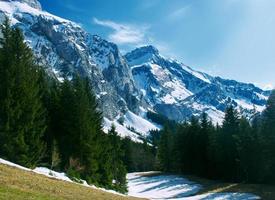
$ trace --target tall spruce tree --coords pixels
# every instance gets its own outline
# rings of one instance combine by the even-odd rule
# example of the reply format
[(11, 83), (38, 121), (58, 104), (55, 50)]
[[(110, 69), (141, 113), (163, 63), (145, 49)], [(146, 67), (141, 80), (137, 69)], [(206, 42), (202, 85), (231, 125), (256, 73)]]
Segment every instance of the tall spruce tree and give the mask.
[(57, 109), (58, 109), (59, 117), (59, 124), (58, 131), (56, 136), (57, 140), (57, 143), (59, 147), (61, 156), (61, 168), (64, 169), (68, 169), (69, 165), (69, 160), (73, 153), (75, 148), (74, 141), (76, 141), (74, 137), (77, 132), (75, 131), (76, 127), (74, 123), (76, 110), (75, 103), (76, 105), (75, 101), (74, 90), (70, 81), (66, 79), (65, 79), (60, 88), (60, 94), (59, 101)]
[(71, 171), (75, 176), (76, 174), (91, 183), (98, 183), (100, 178), (98, 161), (102, 151), (101, 136), (102, 133), (101, 128), (101, 121), (102, 119), (101, 114), (97, 109), (97, 105), (95, 97), (92, 92), (88, 79), (84, 79), (77, 75), (72, 81), (65, 80), (61, 87), (60, 104), (60, 130), (57, 137), (60, 151), (62, 158), (62, 167)]
[(127, 174), (126, 168), (123, 162), (123, 158), (125, 153), (123, 149), (122, 148), (122, 142), (115, 129), (115, 127), (113, 124), (112, 126), (108, 133), (110, 139), (111, 149), (110, 154), (111, 160), (111, 172), (113, 177), (112, 184), (114, 188), (121, 191), (121, 192), (125, 192), (127, 191), (126, 180), (126, 172)]
[(273, 90), (267, 102), (266, 109), (263, 114), (262, 127), (260, 138), (263, 149), (263, 158), (264, 162), (262, 162), (261, 170), (262, 172), (262, 176), (261, 181), (271, 183), (275, 183), (275, 173), (274, 175), (275, 167), (275, 90)]
[(240, 160), (240, 179), (249, 182), (257, 181), (258, 178), (261, 172), (258, 169), (258, 162), (259, 162), (261, 158), (259, 157), (261, 149), (259, 145), (259, 140), (257, 136), (250, 125), (247, 119), (243, 117), (242, 117), (240, 121), (240, 134), (236, 137), (237, 141), (237, 147), (238, 153)]
[(200, 130), (198, 134), (198, 140), (197, 138), (198, 146), (198, 150), (199, 154), (198, 157), (198, 161), (197, 174), (203, 176), (201, 175), (206, 175), (209, 162), (207, 151), (208, 149), (207, 150), (209, 143), (209, 137), (211, 133), (212, 129), (212, 125), (210, 121), (209, 122), (208, 117), (206, 113), (203, 113), (201, 117), (200, 124), (201, 129)]
[(158, 147), (158, 154), (157, 156), (160, 163), (160, 166), (162, 170), (168, 172), (171, 170), (172, 160), (172, 143), (173, 145), (172, 138), (172, 134), (167, 126), (164, 126), (164, 128), (162, 131), (161, 136)]
[(239, 172), (239, 160), (236, 143), (236, 137), (239, 133), (239, 119), (238, 112), (232, 107), (234, 106), (229, 106), (231, 107), (228, 107), (225, 113), (225, 117), (223, 122), (220, 139), (221, 139), (220, 143), (222, 147), (222, 166), (223, 174), (222, 176), (226, 179), (232, 181), (236, 181), (240, 175)]
[(44, 145), (42, 141), (42, 138), (46, 128), (45, 117), (45, 110), (42, 104), (39, 77), (39, 68), (35, 63), (31, 50), (24, 41), (23, 33), (17, 28), (11, 28), (9, 21), (6, 19), (1, 27), (1, 31), (3, 35), (0, 45), (0, 78), (1, 82), (0, 91), (0, 136), (1, 146), (0, 155), (19, 164), (30, 167), (34, 167), (41, 158), (44, 151)]

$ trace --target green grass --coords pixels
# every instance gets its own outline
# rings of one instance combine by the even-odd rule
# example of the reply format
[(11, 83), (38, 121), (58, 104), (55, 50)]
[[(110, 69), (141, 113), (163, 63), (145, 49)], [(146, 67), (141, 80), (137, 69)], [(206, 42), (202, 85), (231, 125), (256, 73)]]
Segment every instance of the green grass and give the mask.
[(138, 198), (130, 197), (126, 197), (109, 193), (99, 190), (91, 188), (86, 187), (75, 183), (71, 183), (51, 178), (31, 172), (0, 164), (0, 200), (138, 200)]

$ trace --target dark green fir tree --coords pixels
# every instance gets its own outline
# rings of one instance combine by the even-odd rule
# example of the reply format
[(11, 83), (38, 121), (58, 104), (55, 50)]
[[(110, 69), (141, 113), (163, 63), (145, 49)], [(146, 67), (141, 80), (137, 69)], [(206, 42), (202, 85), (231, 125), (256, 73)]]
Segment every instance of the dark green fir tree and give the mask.
[(46, 127), (45, 114), (45, 109), (42, 103), (41, 89), (39, 81), (39, 68), (35, 63), (33, 55), (31, 50), (24, 41), (23, 33), (17, 28), (11, 28), (11, 27), (7, 18), (1, 27), (1, 31), (3, 35), (0, 45), (0, 78), (1, 82), (0, 87), (0, 138), (1, 148), (0, 152), (1, 156), (19, 164), (29, 167), (34, 167), (40, 160), (43, 154), (45, 145), (42, 140)]

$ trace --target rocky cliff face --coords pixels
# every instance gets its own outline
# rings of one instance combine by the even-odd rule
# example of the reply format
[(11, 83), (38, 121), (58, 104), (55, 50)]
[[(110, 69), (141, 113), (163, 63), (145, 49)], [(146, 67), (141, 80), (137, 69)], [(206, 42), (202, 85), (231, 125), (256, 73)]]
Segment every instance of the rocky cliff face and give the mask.
[[(221, 122), (226, 106), (232, 104), (248, 117), (263, 110), (269, 93), (258, 88), (251, 84), (247, 84), (212, 76), (196, 71), (181, 63), (161, 56), (156, 48), (149, 46), (139, 48), (122, 56), (116, 44), (107, 41), (96, 35), (92, 35), (84, 30), (76, 23), (60, 18), (42, 10), (40, 3), (36, 0), (0, 0), (0, 21), (6, 16), (10, 18), (12, 25), (19, 27), (24, 33), (26, 41), (33, 50), (38, 62), (45, 67), (48, 73), (63, 82), (64, 77), (69, 78), (76, 73), (90, 79), (104, 115), (109, 125), (119, 118), (124, 118), (127, 126), (137, 126), (146, 111), (151, 110), (161, 113), (175, 120), (182, 121), (193, 115), (199, 115), (205, 111), (216, 122)], [(156, 127), (147, 121), (143, 121), (144, 126), (138, 129), (146, 132), (149, 128)], [(124, 127), (119, 128), (127, 132)]]
[(123, 114), (129, 109), (137, 113), (139, 110), (140, 101), (139, 100), (140, 95), (134, 84), (131, 71), (116, 45), (103, 39), (98, 36), (92, 35), (86, 32), (77, 24), (50, 14), (41, 10), (40, 4), (35, 0), (18, 0), (16, 1), (0, 1), (0, 13), (2, 13), (2, 20), (4, 15), (9, 16), (13, 25), (18, 27), (23, 30), (27, 42), (33, 49), (38, 61), (41, 65), (45, 66), (49, 73), (56, 77), (61, 81), (65, 77), (70, 78), (73, 74), (78, 73), (84, 76), (89, 77), (93, 84), (96, 93), (105, 116), (111, 119)]
[(264, 108), (269, 92), (264, 91), (256, 87), (252, 84), (241, 83), (233, 80), (228, 80), (211, 76), (205, 73), (199, 72), (192, 69), (184, 64), (172, 59), (168, 59), (160, 55), (157, 49), (151, 46), (147, 46), (136, 49), (124, 56), (131, 67), (135, 82), (137, 87), (143, 92), (144, 98), (154, 110), (167, 116), (172, 119), (180, 121), (195, 115), (199, 116), (202, 112), (206, 112), (212, 119), (215, 122), (221, 123), (225, 110), (228, 105), (234, 105), (241, 113), (249, 118), (257, 112), (261, 112)]

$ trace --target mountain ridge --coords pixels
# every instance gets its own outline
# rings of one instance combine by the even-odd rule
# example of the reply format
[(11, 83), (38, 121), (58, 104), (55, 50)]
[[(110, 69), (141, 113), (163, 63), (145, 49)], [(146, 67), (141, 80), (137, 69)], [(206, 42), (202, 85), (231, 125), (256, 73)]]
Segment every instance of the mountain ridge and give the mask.
[(221, 123), (223, 116), (223, 112), (226, 108), (226, 106), (231, 104), (238, 109), (239, 109), (242, 114), (248, 117), (253, 117), (253, 104), (257, 112), (261, 112), (264, 108), (264, 104), (267, 99), (269, 92), (261, 89), (251, 84), (244, 83), (212, 76), (208, 74), (194, 70), (190, 67), (182, 63), (172, 59), (167, 59), (159, 54), (158, 50), (151, 46), (144, 47), (138, 48), (126, 54), (125, 57), (131, 67), (133, 75), (139, 89), (149, 96), (148, 100), (158, 112), (167, 116), (172, 119), (180, 121), (180, 120), (191, 117), (191, 115), (198, 115), (205, 111), (213, 121)]
[[(45, 67), (46, 71), (60, 81), (65, 77), (69, 78), (76, 73), (89, 78), (91, 82), (104, 115), (105, 123), (109, 126), (113, 123), (121, 128), (124, 133), (131, 126), (141, 129), (135, 122), (141, 117), (146, 121), (147, 129), (142, 129), (142, 134), (145, 138), (149, 128), (159, 128), (146, 119), (146, 111), (152, 111), (157, 112), (177, 121), (184, 121), (192, 115), (198, 116), (203, 112), (207, 113), (213, 121), (221, 123), (222, 118), (227, 104), (233, 104), (244, 116), (251, 117), (257, 112), (262, 112), (269, 93), (253, 85), (211, 76), (205, 73), (197, 71), (180, 62), (161, 56), (158, 49), (151, 45), (139, 48), (122, 55), (117, 45), (104, 39), (97, 35), (93, 35), (87, 32), (78, 24), (43, 11), (39, 4), (35, 5), (36, 0), (18, 0), (14, 1), (0, 0), (0, 19), (3, 20), (5, 15), (9, 17), (13, 26), (19, 27), (23, 32), (27, 43), (33, 50), (38, 62)], [(130, 132), (123, 136), (132, 135), (136, 133)], [(135, 136), (137, 141), (140, 136)]]

